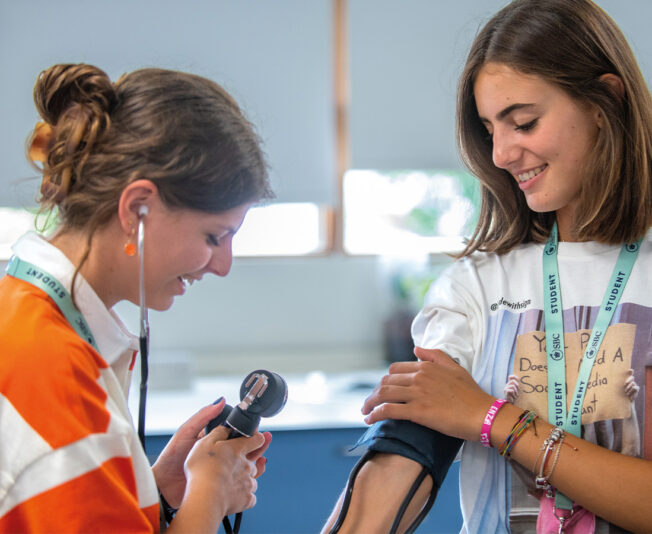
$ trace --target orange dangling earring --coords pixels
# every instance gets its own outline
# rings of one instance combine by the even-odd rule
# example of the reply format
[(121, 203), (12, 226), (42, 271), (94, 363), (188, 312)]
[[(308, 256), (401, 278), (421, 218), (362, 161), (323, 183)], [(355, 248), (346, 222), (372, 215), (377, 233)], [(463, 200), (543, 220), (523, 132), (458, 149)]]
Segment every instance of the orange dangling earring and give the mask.
[(132, 241), (135, 235), (135, 228), (132, 226), (130, 231), (128, 240), (124, 246), (124, 251), (127, 256), (133, 256), (136, 254), (137, 250), (136, 244)]

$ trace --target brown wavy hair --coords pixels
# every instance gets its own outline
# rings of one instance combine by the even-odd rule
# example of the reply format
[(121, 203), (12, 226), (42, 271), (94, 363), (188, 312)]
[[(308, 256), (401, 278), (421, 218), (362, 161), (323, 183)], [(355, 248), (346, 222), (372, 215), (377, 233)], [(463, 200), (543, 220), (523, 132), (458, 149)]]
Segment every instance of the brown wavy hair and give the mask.
[(47, 207), (57, 206), (61, 223), (69, 228), (96, 227), (106, 223), (116, 211), (120, 194), (126, 185), (138, 179), (145, 178), (155, 183), (164, 202), (169, 206), (215, 213), (272, 196), (266, 166), (257, 135), (231, 96), (215, 82), (192, 74), (153, 68), (138, 70), (123, 76), (114, 84), (101, 69), (88, 64), (60, 64), (43, 71), (35, 83), (34, 100), (39, 114), (53, 129), (44, 171), (47, 187), (43, 188), (41, 203)]
[[(652, 98), (631, 49), (619, 28), (607, 14), (590, 0), (514, 0), (494, 16), (479, 32), (471, 48), (458, 86), (457, 109), (457, 142), (463, 161), (481, 183), (481, 209), (478, 223), (461, 257), (478, 250), (504, 253), (523, 243), (545, 241), (554, 221), (554, 212), (538, 213), (531, 211), (515, 180), (506, 171), (495, 167), (492, 158), (492, 142), (478, 116), (474, 93), (474, 83), (481, 68), (488, 62), (498, 62), (528, 75), (536, 75), (560, 88), (576, 101), (595, 105), (605, 120), (584, 170), (591, 178), (582, 189), (573, 232), (581, 240), (593, 240), (614, 244), (636, 240), (646, 233), (652, 222)], [(624, 97), (617, 96), (600, 77), (607, 72), (619, 76), (624, 85)]]
[(128, 184), (139, 179), (148, 179), (156, 185), (162, 199), (168, 206), (217, 213), (248, 203), (272, 197), (267, 168), (257, 134), (232, 97), (217, 83), (193, 74), (154, 68), (138, 70), (122, 76), (115, 84), (100, 68), (86, 64), (58, 64), (40, 73), (34, 88), (34, 101), (40, 115), (51, 130), (51, 138), (46, 149), (40, 203), (43, 212), (55, 209), (63, 229), (85, 229), (89, 239), (77, 272), (88, 256), (93, 234), (116, 214), (121, 193)]

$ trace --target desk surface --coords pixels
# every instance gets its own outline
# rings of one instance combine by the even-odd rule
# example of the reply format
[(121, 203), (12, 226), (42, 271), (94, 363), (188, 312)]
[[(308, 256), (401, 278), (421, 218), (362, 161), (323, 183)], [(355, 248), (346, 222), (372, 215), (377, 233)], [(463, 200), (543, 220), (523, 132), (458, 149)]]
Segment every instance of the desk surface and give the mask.
[[(338, 374), (315, 372), (299, 375), (287, 375), (283, 377), (288, 385), (288, 399), (285, 407), (278, 415), (261, 421), (260, 430), (290, 430), (332, 428), (352, 428), (365, 426), (360, 409), (365, 399), (386, 372), (385, 368), (380, 370), (357, 371)], [(239, 401), (239, 391), (243, 376), (197, 378), (184, 390), (149, 390), (147, 397), (146, 429), (148, 434), (173, 434), (181, 424), (202, 407), (213, 402), (223, 395), (229, 405), (236, 405)], [(132, 414), (138, 414), (138, 384), (132, 384), (129, 403)]]

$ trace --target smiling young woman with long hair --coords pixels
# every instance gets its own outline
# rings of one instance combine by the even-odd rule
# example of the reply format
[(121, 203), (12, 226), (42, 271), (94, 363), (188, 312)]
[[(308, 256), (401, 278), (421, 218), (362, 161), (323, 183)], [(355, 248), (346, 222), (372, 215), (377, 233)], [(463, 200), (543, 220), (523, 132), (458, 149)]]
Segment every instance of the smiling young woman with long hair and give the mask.
[[(652, 280), (648, 267), (652, 254), (652, 98), (628, 43), (612, 19), (590, 0), (514, 0), (493, 17), (478, 34), (472, 46), (459, 83), (457, 115), (459, 152), (482, 186), (482, 206), (478, 225), (461, 256), (432, 286), (412, 329), (419, 361), (394, 364), (362, 407), (367, 422), (381, 425), (374, 436), (381, 442), (392, 429), (386, 421), (405, 420), (462, 440), (460, 480), (463, 533), (526, 532), (652, 532), (652, 393)], [(394, 454), (376, 454), (360, 469), (340, 532), (388, 532), (401, 502), (421, 469), (412, 448), (424, 448), (424, 466), (441, 456), (455, 456), (433, 432), (417, 442), (398, 432), (390, 435), (393, 441), (410, 443)], [(418, 514), (433, 483), (432, 477), (423, 483), (398, 530), (403, 531)], [(336, 523), (338, 508), (327, 525)], [(409, 433), (413, 427), (395, 425)]]

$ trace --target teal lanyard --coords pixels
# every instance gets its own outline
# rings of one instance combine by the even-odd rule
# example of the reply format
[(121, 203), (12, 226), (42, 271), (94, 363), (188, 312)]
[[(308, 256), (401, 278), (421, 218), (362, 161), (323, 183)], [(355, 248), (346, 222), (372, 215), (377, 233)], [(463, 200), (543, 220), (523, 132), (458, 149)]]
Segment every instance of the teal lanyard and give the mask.
[(30, 283), (48, 294), (57, 305), (67, 320), (81, 338), (88, 342), (95, 350), (99, 351), (89, 326), (82, 314), (74, 304), (69, 293), (57, 279), (40, 268), (13, 255), (6, 269), (7, 274)]
[[(558, 232), (556, 222), (544, 249), (543, 260), (544, 302), (548, 381), (548, 418), (549, 422), (577, 436), (581, 436), (581, 412), (591, 371), (606, 331), (611, 321), (638, 254), (641, 240), (631, 244), (624, 244), (620, 252), (582, 359), (569, 411), (566, 404), (567, 391), (564, 344), (563, 310), (561, 296), (561, 287), (557, 261), (558, 243)], [(567, 508), (556, 501), (556, 507)]]

